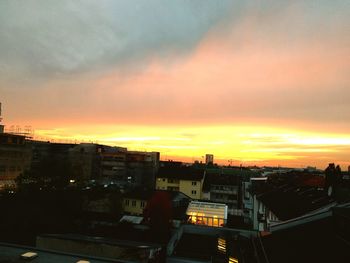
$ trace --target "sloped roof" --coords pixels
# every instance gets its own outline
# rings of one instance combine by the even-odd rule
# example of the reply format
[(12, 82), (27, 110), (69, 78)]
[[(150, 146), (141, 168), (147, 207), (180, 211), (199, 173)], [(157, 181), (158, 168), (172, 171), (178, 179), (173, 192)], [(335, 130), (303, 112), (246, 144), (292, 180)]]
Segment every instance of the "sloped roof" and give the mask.
[(267, 192), (261, 194), (256, 197), (281, 220), (287, 220), (298, 217), (331, 204), (335, 202), (335, 200), (328, 196), (327, 193), (322, 190), (318, 190), (317, 188), (306, 186), (299, 186), (282, 185), (284, 186), (277, 187)]
[(202, 180), (204, 175), (204, 171), (203, 169), (199, 169), (183, 166), (185, 167), (160, 167), (156, 178), (180, 179), (178, 180), (194, 180), (199, 181), (197, 180)]
[(311, 262), (327, 263), (332, 262), (350, 262), (350, 248), (349, 237), (340, 237), (338, 231), (344, 232), (343, 230), (338, 228), (344, 227), (349, 224), (349, 219), (345, 222), (341, 223), (337, 218), (337, 215), (333, 214), (333, 216), (302, 224), (286, 229), (276, 231), (271, 234), (261, 238), (263, 247), (269, 263), (278, 263), (283, 262), (285, 263), (294, 262), (302, 263)]

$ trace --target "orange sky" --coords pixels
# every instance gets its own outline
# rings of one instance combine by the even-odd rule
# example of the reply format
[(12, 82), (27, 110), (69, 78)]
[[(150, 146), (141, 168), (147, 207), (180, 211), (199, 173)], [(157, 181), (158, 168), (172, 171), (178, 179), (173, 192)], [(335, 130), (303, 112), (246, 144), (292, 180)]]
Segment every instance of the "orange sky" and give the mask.
[[(212, 153), (222, 163), (264, 164), (292, 166), (316, 166), (323, 168), (330, 162), (337, 162), (344, 168), (350, 165), (350, 73), (350, 43), (347, 31), (349, 18), (341, 1), (335, 1), (331, 7), (325, 0), (318, 6), (300, 1), (254, 5), (244, 4), (237, 6), (230, 4), (220, 6), (204, 1), (200, 16), (193, 16), (190, 10), (198, 10), (197, 6), (174, 5), (174, 13), (152, 13), (158, 1), (151, 1), (150, 6), (132, 21), (127, 17), (118, 22), (106, 2), (106, 9), (100, 6), (90, 19), (98, 21), (99, 28), (95, 30), (95, 24), (79, 29), (80, 23), (89, 23), (87, 16), (91, 7), (82, 5), (78, 21), (50, 20), (46, 15), (47, 7), (43, 7), (42, 13), (34, 14), (46, 23), (33, 22), (29, 19), (6, 20), (1, 27), (14, 28), (13, 34), (3, 36), (10, 52), (4, 58), (0, 68), (4, 73), (0, 79), (0, 99), (3, 103), (5, 123), (9, 125), (33, 125), (37, 139), (46, 139), (96, 142), (127, 147), (131, 149), (160, 151), (164, 159), (175, 158), (200, 161), (206, 153)], [(58, 19), (73, 7), (59, 4), (54, 11)], [(22, 35), (25, 27), (30, 27), (34, 35)], [(16, 37), (26, 42), (25, 48), (16, 42)], [(7, 10), (19, 15), (17, 8)], [(125, 4), (126, 12), (132, 7)], [(155, 24), (150, 18), (156, 16)]]

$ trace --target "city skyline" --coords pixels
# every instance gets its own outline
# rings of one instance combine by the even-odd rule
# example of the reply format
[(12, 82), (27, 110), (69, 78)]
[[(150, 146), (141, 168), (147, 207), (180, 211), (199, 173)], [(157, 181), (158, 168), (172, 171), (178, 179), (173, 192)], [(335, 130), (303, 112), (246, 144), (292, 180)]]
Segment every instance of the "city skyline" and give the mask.
[(348, 31), (350, 5), (344, 1), (253, 1), (249, 3), (242, 1), (169, 1), (164, 4), (159, 1), (104, 1), (60, 2), (30, 1), (23, 3), (3, 0), (0, 4), (0, 100), (3, 104), (4, 125), (33, 125), (36, 137), (57, 140), (95, 141), (139, 150), (160, 151), (163, 157), (176, 158), (184, 160), (198, 160), (207, 153), (211, 153), (225, 165), (230, 159), (235, 164), (277, 165), (298, 167), (310, 165), (325, 168), (329, 162), (339, 163), (343, 169), (350, 165), (350, 88), (349, 67), (350, 41)]

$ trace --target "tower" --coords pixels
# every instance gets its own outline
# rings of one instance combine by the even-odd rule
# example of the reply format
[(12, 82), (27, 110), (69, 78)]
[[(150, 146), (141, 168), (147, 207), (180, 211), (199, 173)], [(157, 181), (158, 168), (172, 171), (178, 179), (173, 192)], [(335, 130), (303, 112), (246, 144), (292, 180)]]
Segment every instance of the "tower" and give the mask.
[(2, 114), (2, 105), (0, 101), (0, 133), (3, 133), (4, 131), (4, 125), (1, 124), (2, 120), (2, 116), (1, 118)]
[(212, 154), (207, 154), (206, 153), (205, 158), (206, 165), (212, 165), (214, 162), (214, 155)]

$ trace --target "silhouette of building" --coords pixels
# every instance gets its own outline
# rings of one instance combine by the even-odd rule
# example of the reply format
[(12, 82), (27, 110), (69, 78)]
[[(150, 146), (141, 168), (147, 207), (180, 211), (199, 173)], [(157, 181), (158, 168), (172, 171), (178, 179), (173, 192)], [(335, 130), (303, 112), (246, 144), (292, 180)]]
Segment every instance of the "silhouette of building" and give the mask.
[(212, 154), (206, 154), (205, 157), (205, 164), (208, 165), (212, 165), (214, 162), (214, 155)]
[(27, 169), (29, 168), (31, 159), (31, 153), (30, 148), (26, 141), (24, 136), (17, 135), (5, 133), (0, 133), (0, 190), (6, 187), (14, 188), (16, 185), (15, 179), (20, 175)]

